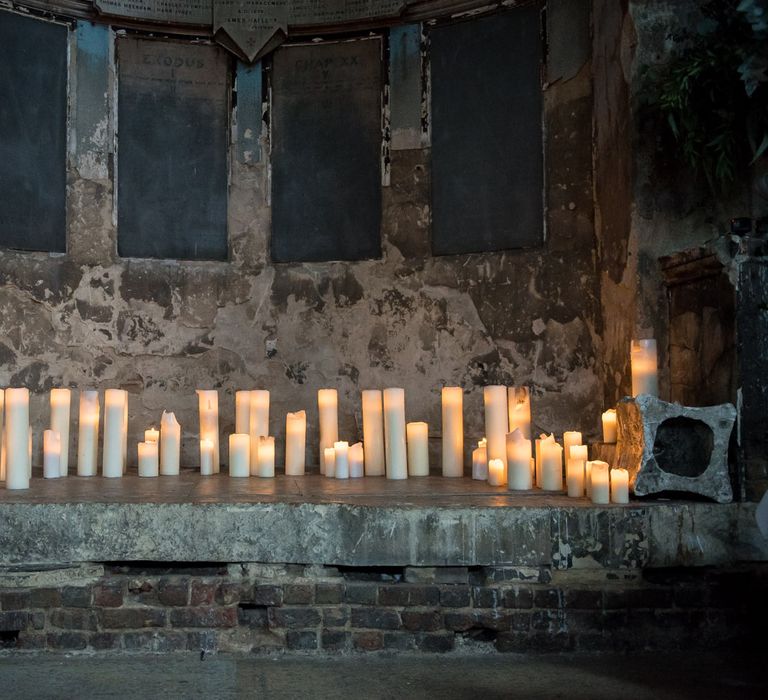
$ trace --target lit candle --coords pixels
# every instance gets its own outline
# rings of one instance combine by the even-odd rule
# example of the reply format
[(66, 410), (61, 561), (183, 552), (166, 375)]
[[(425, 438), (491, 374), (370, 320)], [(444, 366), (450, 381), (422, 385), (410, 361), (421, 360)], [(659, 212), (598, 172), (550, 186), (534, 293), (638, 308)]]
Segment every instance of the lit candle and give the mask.
[(306, 428), (306, 412), (302, 410), (294, 413), (287, 413), (286, 418), (286, 438), (285, 461), (285, 471), (286, 475), (303, 475), (305, 470)]
[(349, 472), (350, 478), (360, 478), (364, 476), (364, 452), (363, 443), (358, 442), (349, 447)]
[(606, 462), (600, 461), (592, 461), (591, 472), (591, 498), (593, 503), (598, 504), (607, 504), (610, 502), (609, 481), (609, 466)]
[(602, 413), (603, 443), (617, 443), (617, 415), (615, 409), (610, 409)]
[(178, 475), (180, 470), (180, 452), (181, 430), (180, 425), (176, 418), (174, 413), (164, 411), (161, 417), (160, 460), (160, 475)]
[(349, 462), (349, 446), (347, 441), (337, 441), (334, 443), (335, 465), (335, 478), (340, 479), (348, 479), (350, 475)]
[(258, 473), (258, 451), (260, 444), (259, 438), (269, 436), (269, 419), (270, 393), (266, 390), (251, 390), (250, 395), (249, 420), (249, 429), (251, 449), (250, 460), (250, 470), (252, 475)]
[(59, 433), (50, 429), (43, 432), (43, 448), (44, 452), (43, 469), (45, 478), (57, 478), (61, 476), (60, 466), (61, 448), (61, 442)]
[(200, 471), (201, 475), (214, 475), (214, 444), (212, 440), (208, 438), (204, 438), (200, 440)]
[(478, 442), (478, 447), (473, 450), (472, 457), (473, 461), (472, 478), (475, 480), (480, 480), (484, 481), (488, 479), (487, 452), (487, 443), (484, 437), (483, 439)]
[(99, 424), (100, 407), (98, 390), (84, 390), (80, 392), (79, 417), (78, 447), (77, 460), (77, 476), (95, 476), (97, 472)]
[(235, 434), (249, 434), (250, 430), (250, 413), (251, 391), (247, 390), (239, 390), (235, 392)]
[(338, 393), (336, 389), (319, 389), (317, 395), (319, 419), (319, 458), (321, 473), (323, 473), (324, 463), (324, 449), (333, 445), (339, 440), (338, 431)]
[(611, 502), (619, 504), (627, 504), (629, 501), (629, 477), (627, 469), (618, 468), (610, 469), (610, 478)]
[(60, 433), (60, 476), (68, 476), (68, 470), (70, 419), (71, 395), (70, 389), (64, 388), (55, 388), (50, 390), (50, 427), (52, 431)]
[[(463, 391), (461, 387), (443, 387), (441, 392), (442, 414), (442, 476), (447, 477), (462, 477), (464, 469), (463, 460), (464, 445), (463, 430)], [(428, 456), (425, 462), (428, 475)], [(416, 472), (411, 468), (411, 474), (416, 476)], [(409, 448), (409, 463), (411, 458)], [(426, 446), (424, 451), (426, 455)]]
[[(506, 437), (509, 423), (508, 416), (507, 387), (497, 385), (484, 387), (483, 393), (484, 397), (485, 429), (485, 434), (487, 441), (487, 456), (489, 461), (499, 459), (506, 466)], [(501, 482), (505, 483), (506, 477)]]
[(658, 376), (657, 347), (655, 339), (643, 339), (641, 340), (632, 340), (630, 351), (632, 382), (632, 395), (636, 397), (643, 394), (658, 397)]
[(260, 436), (258, 439), (258, 458), (257, 473), (258, 477), (275, 477), (275, 438), (272, 436)]
[(102, 465), (103, 476), (109, 478), (120, 478), (123, 474), (123, 442), (125, 415), (125, 391), (117, 389), (106, 389), (105, 396), (104, 429)]
[(405, 394), (403, 388), (388, 388), (383, 391), (383, 403), (386, 465), (386, 476), (390, 479), (406, 479), (408, 475), (407, 462), (405, 411)]
[(576, 445), (569, 448), (569, 457), (566, 463), (566, 475), (567, 493), (569, 497), (580, 497), (584, 496), (585, 490), (585, 466), (588, 455), (588, 447), (585, 445)]
[(563, 436), (563, 449), (566, 465), (570, 456), (570, 448), (573, 446), (581, 445), (583, 441), (581, 432), (575, 431), (566, 431)]
[(500, 486), (504, 484), (505, 472), (505, 466), (503, 460), (497, 459), (491, 459), (488, 464), (488, 483), (493, 486)]
[(507, 462), (507, 471), (508, 489), (513, 490), (528, 490), (533, 488), (531, 474), (531, 441), (523, 437), (521, 429), (517, 428), (506, 436)]
[(146, 429), (144, 433), (144, 441), (149, 443), (150, 442), (159, 443), (160, 439), (160, 431), (152, 427), (153, 428)]
[(383, 424), (382, 391), (378, 390), (362, 390), (362, 397), (363, 437), (365, 472), (366, 476), (381, 476), (385, 474), (385, 458)]
[(508, 387), (508, 406), (509, 432), (513, 432), (516, 429), (520, 429), (523, 438), (531, 440), (531, 416), (530, 391), (528, 387)]
[[(429, 476), (428, 436), (428, 424), (424, 422), (410, 422), (406, 424), (407, 442), (408, 471), (409, 476)], [(443, 473), (445, 477), (445, 470)]]
[(541, 453), (541, 475), (542, 479), (541, 488), (548, 491), (559, 491), (563, 489), (563, 449), (561, 445), (554, 441), (553, 435), (551, 440), (543, 440), (540, 447)]
[(250, 477), (250, 437), (247, 432), (230, 434), (228, 443), (229, 445), (229, 477)]
[(158, 445), (157, 441), (151, 442), (138, 442), (138, 473), (139, 477), (157, 477), (159, 472)]
[(335, 449), (332, 447), (327, 447), (324, 451), (324, 476), (331, 478), (335, 478)]
[(213, 473), (219, 473), (220, 467), (219, 428), (218, 399), (218, 392), (215, 390), (197, 390), (199, 411), (199, 434), (201, 441), (206, 439), (210, 441), (212, 446), (212, 455)]

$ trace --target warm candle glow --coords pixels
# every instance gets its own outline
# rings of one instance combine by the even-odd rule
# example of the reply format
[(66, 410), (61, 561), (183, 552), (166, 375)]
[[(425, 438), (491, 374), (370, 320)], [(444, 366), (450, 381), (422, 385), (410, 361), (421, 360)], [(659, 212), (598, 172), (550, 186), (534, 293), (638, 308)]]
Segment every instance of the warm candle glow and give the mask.
[(298, 476), (305, 474), (306, 426), (306, 414), (304, 410), (286, 414), (286, 439), (285, 462), (285, 471), (286, 475)]
[(317, 397), (319, 420), (319, 457), (321, 474), (323, 473), (324, 465), (324, 449), (333, 445), (339, 440), (338, 429), (338, 393), (336, 389), (320, 389), (317, 393)]
[(521, 428), (517, 428), (506, 436), (507, 453), (507, 473), (508, 489), (513, 490), (529, 490), (533, 488), (531, 473), (531, 441), (523, 437)]
[(100, 412), (99, 395), (97, 390), (82, 390), (80, 394), (77, 463), (77, 476), (93, 476), (97, 475), (98, 449), (98, 443)]
[(364, 450), (363, 443), (358, 442), (350, 446), (349, 451), (349, 470), (350, 478), (359, 478), (364, 476)]
[(503, 461), (499, 459), (491, 459), (488, 464), (488, 483), (493, 486), (500, 486), (504, 484), (505, 472), (505, 466)]
[(176, 418), (174, 413), (164, 411), (161, 417), (160, 442), (160, 475), (178, 475), (180, 470), (180, 455), (181, 427)]
[(70, 421), (71, 395), (71, 390), (67, 388), (53, 388), (50, 393), (50, 406), (51, 415), (50, 429), (60, 434), (60, 476), (67, 476), (68, 472)]
[(230, 435), (228, 439), (229, 453), (229, 476), (237, 478), (250, 477), (250, 437), (248, 433), (235, 433)]
[(509, 432), (514, 432), (515, 429), (519, 429), (523, 438), (531, 440), (531, 415), (530, 392), (529, 387), (509, 387), (508, 392), (508, 410)]
[[(275, 438), (272, 436), (261, 436), (258, 438), (257, 455), (257, 470), (256, 475), (263, 478), (275, 477)], [(253, 446), (251, 446), (251, 452), (253, 452)]]
[(632, 395), (636, 397), (645, 394), (658, 397), (658, 372), (657, 347), (655, 339), (643, 339), (641, 340), (632, 340), (630, 351), (632, 383)]
[(103, 477), (116, 478), (122, 477), (124, 470), (124, 438), (127, 396), (125, 391), (117, 389), (107, 389), (105, 393), (104, 432), (102, 466)]
[(328, 447), (324, 449), (324, 475), (329, 478), (335, 478), (335, 447)]
[[(487, 453), (489, 461), (496, 459), (501, 460), (506, 467), (506, 438), (509, 422), (508, 416), (507, 387), (496, 385), (494, 386), (485, 386), (483, 390), (485, 421), (485, 434), (487, 441)], [(504, 477), (502, 484), (506, 481)]]
[(383, 406), (385, 437), (386, 475), (390, 479), (406, 479), (408, 475), (407, 459), (405, 411), (405, 393), (403, 388), (386, 388), (383, 393)]
[(472, 451), (472, 478), (475, 480), (487, 481), (488, 477), (487, 454), (487, 448), (483, 439), (479, 443), (477, 448)]
[(50, 429), (43, 432), (43, 447), (44, 453), (43, 468), (44, 478), (58, 478), (61, 476), (60, 469), (61, 443), (59, 432)]
[(269, 436), (269, 421), (270, 393), (266, 390), (253, 390), (249, 392), (250, 396), (249, 415), (249, 430), (251, 450), (250, 457), (250, 471), (253, 476), (259, 473), (258, 463), (258, 451), (260, 443), (260, 438)]
[(609, 466), (606, 462), (600, 461), (592, 461), (590, 474), (591, 486), (591, 498), (593, 503), (598, 504), (608, 504), (610, 501), (609, 478)]
[[(461, 387), (443, 387), (441, 393), (442, 419), (442, 474), (446, 477), (463, 477), (464, 446), (463, 425), (463, 391)], [(420, 463), (416, 470), (411, 467), (410, 474), (415, 475), (423, 471), (424, 465)], [(426, 459), (426, 472), (428, 475), (428, 455)]]
[(214, 475), (214, 444), (212, 440), (208, 438), (204, 438), (200, 440), (200, 471), (201, 475)]
[(424, 422), (411, 422), (406, 424), (408, 464), (409, 476), (429, 476), (428, 432), (428, 425)]
[(144, 442), (152, 442), (159, 443), (160, 437), (160, 431), (154, 428), (150, 428), (145, 430), (144, 437)]
[(364, 463), (366, 476), (381, 476), (385, 474), (385, 457), (382, 392), (378, 390), (363, 390), (361, 396), (362, 404)]
[(610, 478), (611, 502), (619, 504), (627, 504), (629, 501), (629, 475), (627, 469), (618, 468), (610, 469)]
[(219, 419), (218, 400), (218, 392), (215, 390), (197, 390), (198, 399), (199, 421), (199, 436), (201, 440), (209, 440), (212, 446), (212, 465), (213, 473), (219, 473), (220, 469)]
[(569, 497), (582, 497), (585, 493), (585, 466), (588, 456), (588, 447), (585, 445), (576, 445), (570, 447), (568, 460), (566, 466), (566, 474), (567, 492)]
[(540, 445), (541, 461), (541, 489), (548, 491), (559, 491), (563, 489), (563, 449), (561, 445), (554, 441), (554, 437), (550, 436), (551, 440), (542, 440)]
[(617, 443), (617, 414), (615, 409), (609, 409), (602, 414), (603, 443)]
[(159, 446), (157, 442), (145, 442), (138, 443), (138, 475), (141, 477), (156, 477), (159, 473), (159, 465), (158, 450)]
[(250, 429), (250, 413), (251, 391), (247, 390), (238, 390), (235, 394), (235, 434), (242, 434), (249, 433)]
[(350, 475), (349, 466), (349, 446), (347, 441), (337, 441), (333, 444), (335, 459), (335, 478), (340, 479), (348, 479)]

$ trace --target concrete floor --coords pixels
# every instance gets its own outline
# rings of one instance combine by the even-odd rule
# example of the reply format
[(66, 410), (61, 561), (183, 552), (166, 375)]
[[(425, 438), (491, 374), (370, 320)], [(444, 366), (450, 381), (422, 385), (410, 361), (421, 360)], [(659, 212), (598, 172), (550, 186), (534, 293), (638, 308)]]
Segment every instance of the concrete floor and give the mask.
[(666, 653), (622, 655), (507, 656), (416, 656), (322, 658), (312, 657), (287, 658), (212, 656), (202, 660), (196, 655), (103, 657), (21, 656), (0, 656), (0, 698), (26, 699), (101, 698), (205, 698), (213, 700), (241, 697), (335, 699), (435, 698), (440, 700), (514, 698), (644, 700), (680, 698), (729, 700), (768, 697), (763, 655), (750, 656), (720, 653)]

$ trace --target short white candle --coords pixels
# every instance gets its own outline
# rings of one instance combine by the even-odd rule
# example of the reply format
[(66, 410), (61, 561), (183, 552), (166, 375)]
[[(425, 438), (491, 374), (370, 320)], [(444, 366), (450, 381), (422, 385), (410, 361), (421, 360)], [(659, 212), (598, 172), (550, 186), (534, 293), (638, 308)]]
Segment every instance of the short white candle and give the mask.
[(304, 410), (286, 414), (286, 438), (285, 461), (285, 471), (286, 475), (298, 476), (305, 474), (306, 438), (306, 412)]
[(610, 478), (611, 502), (619, 504), (627, 504), (629, 501), (629, 477), (627, 469), (618, 468), (610, 469)]
[(272, 436), (260, 436), (258, 439), (257, 457), (258, 461), (257, 466), (257, 475), (264, 478), (275, 477), (275, 438)]
[(505, 474), (505, 466), (503, 460), (497, 459), (491, 459), (488, 464), (488, 483), (493, 486), (500, 486), (504, 484)]
[(602, 414), (603, 443), (617, 443), (617, 414), (615, 409), (609, 409)]
[(324, 476), (330, 478), (335, 478), (335, 451), (334, 447), (327, 447), (324, 451)]
[[(501, 460), (506, 468), (506, 436), (509, 431), (508, 404), (507, 387), (498, 385), (485, 386), (483, 390), (485, 423), (485, 436), (487, 440), (487, 454), (489, 462), (495, 459)], [(502, 483), (506, 483), (506, 474), (503, 478)]]
[(146, 429), (144, 433), (144, 442), (154, 442), (159, 444), (160, 438), (160, 430), (153, 428)]
[(214, 444), (212, 440), (208, 438), (204, 438), (200, 440), (200, 471), (201, 475), (214, 475)]
[(249, 430), (251, 447), (250, 462), (250, 470), (252, 475), (258, 474), (258, 451), (260, 443), (259, 438), (269, 436), (269, 421), (270, 393), (266, 390), (251, 390), (250, 395), (249, 420)]
[[(464, 470), (463, 403), (463, 391), (461, 387), (443, 387), (441, 394), (442, 416), (442, 476), (447, 477), (462, 477)], [(411, 475), (416, 475), (417, 470), (410, 468)], [(409, 446), (409, 463), (411, 458)], [(428, 472), (428, 456), (426, 462)]]
[(563, 489), (563, 447), (553, 440), (543, 440), (540, 447), (541, 453), (541, 489), (548, 491), (559, 491)]
[(228, 442), (229, 448), (229, 476), (239, 478), (250, 476), (250, 437), (248, 433), (236, 433), (230, 434)]
[(381, 390), (362, 390), (362, 399), (363, 438), (365, 471), (366, 476), (381, 476), (385, 474), (385, 458), (383, 416), (382, 395)]
[(592, 461), (591, 472), (591, 498), (593, 503), (598, 504), (608, 504), (610, 501), (609, 476), (609, 466), (606, 462), (600, 461)]
[(220, 467), (219, 428), (218, 395), (217, 390), (197, 390), (199, 415), (199, 436), (201, 440), (210, 440), (212, 447), (212, 455), (213, 473), (219, 473)]
[(530, 490), (533, 486), (531, 476), (531, 441), (523, 437), (521, 429), (517, 428), (506, 436), (507, 454), (507, 473), (508, 489), (513, 490)]
[(159, 461), (158, 450), (159, 446), (157, 442), (145, 442), (138, 442), (138, 475), (141, 477), (157, 477), (159, 473)]
[(160, 475), (178, 475), (180, 471), (180, 453), (181, 427), (173, 412), (168, 412), (164, 411), (161, 417), (160, 442)]
[(529, 387), (508, 387), (508, 408), (509, 430), (510, 433), (516, 429), (520, 430), (523, 438), (531, 440), (531, 415), (530, 392)]
[(57, 478), (61, 476), (60, 468), (61, 446), (60, 436), (58, 432), (49, 429), (44, 431), (43, 436), (43, 447), (44, 453), (43, 468), (44, 478)]
[(324, 464), (324, 448), (332, 446), (339, 440), (338, 429), (338, 393), (336, 389), (320, 389), (317, 393), (318, 410), (319, 418), (319, 460), (321, 473), (323, 472)]
[(406, 439), (405, 406), (405, 393), (403, 388), (386, 388), (383, 393), (383, 405), (385, 436), (386, 473), (387, 479), (406, 479), (408, 475)]
[(480, 480), (484, 481), (488, 479), (487, 450), (487, 444), (484, 439), (478, 443), (478, 447), (473, 450), (472, 457), (473, 460), (472, 475), (473, 480)]
[(348, 479), (350, 475), (349, 464), (349, 446), (347, 441), (338, 441), (334, 443), (335, 459), (335, 478), (340, 479)]
[(123, 462), (123, 438), (125, 426), (125, 391), (117, 389), (107, 389), (105, 393), (104, 432), (102, 466), (103, 476), (109, 478), (117, 478), (122, 477), (124, 471)]
[(585, 493), (585, 466), (588, 455), (588, 447), (585, 445), (570, 446), (569, 457), (566, 463), (566, 475), (567, 493), (569, 497), (583, 497)]
[(424, 422), (410, 422), (406, 424), (408, 467), (409, 476), (429, 476), (428, 430), (428, 424)]
[(100, 412), (99, 395), (97, 390), (84, 390), (80, 392), (79, 417), (78, 447), (77, 458), (77, 476), (93, 476), (97, 475), (98, 449), (98, 443)]
[(247, 390), (238, 390), (235, 394), (235, 434), (245, 434), (250, 432), (250, 413), (251, 391)]
[(632, 340), (630, 351), (632, 382), (632, 395), (636, 397), (643, 394), (658, 397), (658, 372), (657, 347), (655, 339), (642, 339), (640, 340)]
[(359, 478), (364, 477), (364, 452), (363, 443), (357, 442), (349, 447), (349, 472), (350, 478)]
[(67, 388), (53, 388), (50, 393), (50, 427), (54, 432), (58, 432), (60, 436), (60, 476), (68, 476), (68, 470), (69, 449), (71, 394), (71, 390)]

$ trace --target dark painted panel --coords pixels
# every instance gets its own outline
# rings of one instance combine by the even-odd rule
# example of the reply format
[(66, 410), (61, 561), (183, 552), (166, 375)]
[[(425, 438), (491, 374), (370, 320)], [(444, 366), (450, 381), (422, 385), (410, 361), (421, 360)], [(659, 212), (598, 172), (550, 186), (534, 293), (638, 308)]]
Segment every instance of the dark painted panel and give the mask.
[(118, 41), (118, 253), (124, 257), (198, 259), (227, 259), (227, 207), (228, 59), (224, 51), (213, 46), (189, 45), (121, 37)]
[(67, 44), (68, 31), (66, 27), (0, 10), (0, 245), (27, 250), (64, 252), (66, 248), (66, 194)]
[(367, 259), (380, 256), (381, 183), (381, 43), (377, 38), (350, 42), (280, 48), (274, 55), (273, 122), (272, 234), (271, 257), (276, 262)]
[(541, 63), (540, 7), (532, 5), (487, 17), (435, 28), (431, 33), (432, 129), (432, 159), (433, 253), (440, 254), (479, 252), (532, 246), (543, 242), (543, 187)]

